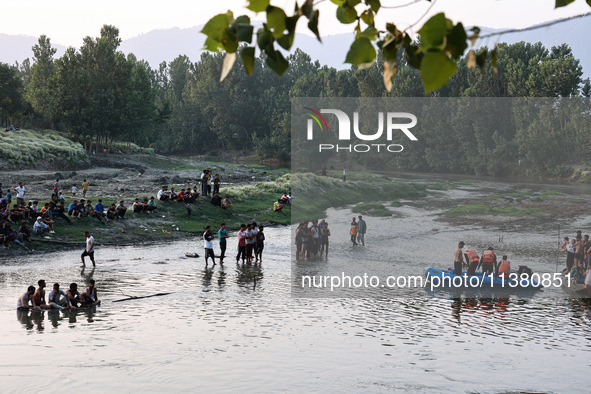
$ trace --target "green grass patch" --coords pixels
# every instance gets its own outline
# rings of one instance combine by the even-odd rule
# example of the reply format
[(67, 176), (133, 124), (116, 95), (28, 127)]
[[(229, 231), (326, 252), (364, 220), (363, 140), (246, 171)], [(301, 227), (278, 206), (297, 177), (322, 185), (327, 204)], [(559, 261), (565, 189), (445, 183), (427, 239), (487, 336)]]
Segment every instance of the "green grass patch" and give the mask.
[(143, 156), (138, 158), (138, 160), (149, 166), (168, 171), (191, 170), (197, 169), (199, 168), (183, 160), (172, 158), (165, 158), (161, 156), (153, 156), (147, 157)]
[(292, 175), (292, 189), (296, 208), (293, 209), (292, 216), (294, 221), (310, 220), (324, 217), (326, 209), (333, 207), (341, 207), (362, 202), (370, 202), (389, 201), (393, 199), (404, 199), (419, 198), (426, 195), (425, 187), (421, 185), (396, 181), (385, 181), (379, 178), (363, 177), (361, 181), (350, 181), (342, 182), (340, 178), (324, 177), (309, 173), (297, 173)]
[(517, 192), (509, 193), (505, 196), (510, 197), (512, 197), (518, 199), (518, 200), (531, 197), (534, 196), (534, 193), (529, 191), (524, 191), (526, 192)]
[(471, 185), (475, 183), (475, 181), (473, 180), (464, 180), (455, 182), (454, 181), (454, 185)]
[(394, 207), (401, 207), (405, 204), (403, 204), (399, 201), (397, 200), (395, 200), (391, 202), (391, 206)]
[(546, 211), (538, 208), (525, 208), (525, 209), (513, 207), (507, 207), (499, 208), (483, 203), (474, 203), (472, 204), (468, 204), (456, 207), (447, 211), (445, 215), (452, 216), (475, 216), (488, 215), (497, 216), (520, 217), (541, 217), (545, 216)]
[(500, 195), (492, 195), (490, 196), (485, 197), (481, 200), (486, 201), (490, 201), (498, 199), (506, 198), (506, 196)]
[(436, 182), (428, 185), (425, 188), (429, 190), (447, 190), (451, 187), (449, 185), (443, 182)]
[(569, 201), (569, 202), (576, 203), (585, 203), (588, 201), (577, 199), (572, 199), (570, 200)]
[(374, 216), (385, 217), (392, 216), (393, 213), (386, 208), (383, 204), (375, 202), (371, 202), (369, 203), (360, 203), (356, 205), (352, 208), (352, 212), (357, 213), (362, 213), (369, 216)]

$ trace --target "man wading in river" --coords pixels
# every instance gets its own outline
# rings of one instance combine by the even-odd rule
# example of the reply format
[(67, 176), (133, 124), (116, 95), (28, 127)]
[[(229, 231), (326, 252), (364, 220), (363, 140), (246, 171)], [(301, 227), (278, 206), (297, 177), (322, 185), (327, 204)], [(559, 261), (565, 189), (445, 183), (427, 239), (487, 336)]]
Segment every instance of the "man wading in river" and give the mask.
[(206, 268), (208, 265), (208, 258), (211, 257), (213, 266), (214, 265), (216, 265), (215, 261), (215, 257), (213, 249), (213, 242), (212, 242), (214, 238), (213, 234), (211, 232), (211, 226), (208, 225), (205, 230), (206, 230), (203, 236), (204, 241), (205, 245), (204, 247), (205, 251), (205, 258)]
[(95, 267), (94, 252), (94, 237), (91, 236), (89, 231), (85, 231), (84, 234), (86, 238), (86, 247), (84, 251), (81, 255), (82, 265), (79, 267), (84, 268), (85, 266), (85, 256), (89, 256), (90, 259), (92, 263), (93, 267)]
[(463, 258), (462, 249), (464, 247), (465, 243), (462, 241), (460, 241), (457, 248), (455, 249), (454, 254), (454, 274), (457, 275), (461, 275), (462, 273)]

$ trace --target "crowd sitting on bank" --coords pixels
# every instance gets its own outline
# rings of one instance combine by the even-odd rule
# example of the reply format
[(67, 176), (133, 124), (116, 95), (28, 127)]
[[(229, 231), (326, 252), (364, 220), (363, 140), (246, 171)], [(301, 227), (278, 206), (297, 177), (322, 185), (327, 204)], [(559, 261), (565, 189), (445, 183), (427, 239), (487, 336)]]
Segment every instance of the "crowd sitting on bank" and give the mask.
[[(125, 218), (128, 208), (123, 200), (109, 205), (104, 205), (102, 199), (95, 201), (86, 198), (90, 184), (85, 178), (81, 185), (82, 198), (79, 198), (79, 190), (76, 184), (65, 185), (57, 178), (53, 184), (49, 201), (40, 205), (38, 200), (28, 199), (27, 190), (21, 181), (16, 188), (9, 188), (4, 195), (0, 182), (0, 242), (3, 248), (10, 248), (11, 241), (25, 248), (25, 242), (30, 242), (33, 236), (48, 238), (50, 234), (54, 234), (56, 223), (62, 221), (71, 225), (76, 220), (80, 220), (85, 217), (94, 218), (103, 225), (109, 222), (120, 222)], [(196, 185), (176, 191), (174, 187), (162, 186), (155, 196), (140, 198), (135, 198), (130, 207), (133, 214), (149, 214), (157, 211), (157, 202), (176, 202), (184, 204), (190, 217), (194, 203), (199, 199), (205, 197), (215, 206), (225, 210), (231, 210), (233, 205), (229, 195), (222, 196), (220, 192), (221, 180), (219, 174), (212, 175), (212, 171), (204, 170), (201, 179), (201, 188)], [(273, 204), (273, 211), (280, 211), (287, 205), (291, 204), (293, 198), (291, 194), (286, 192)]]
[(89, 280), (88, 285), (82, 293), (78, 291), (78, 287), (77, 283), (71, 283), (67, 291), (61, 289), (59, 283), (54, 283), (53, 288), (49, 293), (47, 299), (45, 290), (46, 284), (46, 280), (39, 280), (37, 289), (32, 285), (27, 288), (27, 291), (20, 296), (17, 301), (17, 310), (40, 310), (57, 309), (61, 310), (68, 309), (73, 309), (96, 305), (100, 305), (101, 302), (98, 297), (98, 293), (93, 279)]

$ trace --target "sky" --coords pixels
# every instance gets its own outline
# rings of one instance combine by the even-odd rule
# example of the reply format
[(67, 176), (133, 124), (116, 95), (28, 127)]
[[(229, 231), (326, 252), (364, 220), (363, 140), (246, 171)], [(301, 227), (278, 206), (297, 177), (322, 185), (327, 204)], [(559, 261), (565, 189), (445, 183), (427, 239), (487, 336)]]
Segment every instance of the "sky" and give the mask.
[[(204, 24), (214, 15), (232, 10), (235, 16), (246, 14), (252, 17), (257, 17), (244, 8), (247, 0), (167, 0), (104, 0), (98, 1), (82, 0), (0, 0), (0, 34), (38, 36), (45, 33), (54, 44), (79, 47), (84, 36), (99, 37), (101, 25), (110, 24), (119, 28), (121, 39), (128, 39), (155, 30), (175, 27), (187, 28)], [(462, 21), (466, 27), (472, 25), (495, 28), (521, 28), (559, 18), (586, 13), (591, 11), (585, 0), (577, 0), (569, 6), (554, 10), (555, 0), (435, 0), (431, 3), (424, 0), (381, 0), (383, 7), (414, 3), (408, 7), (380, 10), (381, 17), (376, 21), (376, 27), (383, 28), (386, 22), (393, 22), (398, 26), (404, 28), (418, 21), (417, 28), (431, 15), (444, 11), (453, 22)], [(317, 0), (320, 13), (320, 35), (338, 34), (352, 31), (354, 25), (341, 25), (335, 18), (336, 6), (328, 0)], [(295, 0), (271, 0), (271, 4), (292, 11)], [(308, 32), (305, 22), (299, 22), (297, 31), (303, 33)], [(420, 18), (428, 11), (427, 16)]]

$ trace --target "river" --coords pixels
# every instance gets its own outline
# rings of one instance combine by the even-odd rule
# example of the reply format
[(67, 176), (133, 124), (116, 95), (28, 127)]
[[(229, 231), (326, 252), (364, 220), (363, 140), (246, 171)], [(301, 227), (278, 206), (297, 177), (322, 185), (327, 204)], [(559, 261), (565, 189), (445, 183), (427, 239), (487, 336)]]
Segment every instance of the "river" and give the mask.
[[(591, 303), (568, 298), (559, 288), (546, 288), (532, 294), (511, 294), (497, 298), (453, 297), (449, 293), (413, 288), (365, 293), (361, 290), (338, 299), (323, 294), (294, 292), (292, 276), (304, 273), (330, 271), (330, 267), (383, 273), (422, 274), (425, 266), (447, 267), (458, 239), (479, 246), (491, 244), (510, 255), (515, 264), (526, 264), (538, 272), (555, 272), (557, 227), (542, 221), (522, 227), (520, 223), (484, 224), (451, 223), (441, 219), (441, 213), (465, 198), (524, 186), (488, 182), (434, 192), (420, 202), (403, 202), (393, 218), (368, 217), (367, 247), (352, 250), (348, 238), (348, 222), (353, 215), (349, 209), (329, 209), (326, 215), (332, 229), (331, 248), (328, 261), (292, 262), (290, 232), (288, 227), (268, 228), (264, 260), (259, 266), (241, 266), (228, 259), (226, 266), (205, 267), (202, 259), (184, 257), (186, 252), (202, 252), (200, 241), (185, 241), (156, 246), (126, 247), (96, 247), (97, 269), (78, 269), (80, 250), (12, 258), (0, 264), (0, 339), (2, 392), (74, 391), (113, 392), (145, 391), (254, 392), (509, 392), (590, 392), (586, 378), (591, 362)], [(95, 279), (103, 305), (87, 311), (16, 313), (16, 297), (43, 277), (50, 287), (57, 280), (64, 289), (72, 281), (81, 285), (91, 278)], [(562, 221), (562, 234), (571, 236), (576, 227), (589, 228), (590, 218), (580, 214), (568, 224)], [(543, 190), (555, 188), (578, 199), (590, 190), (546, 185)], [(140, 296), (165, 292), (169, 295), (113, 303), (129, 295)], [(235, 237), (228, 248), (234, 252)]]

